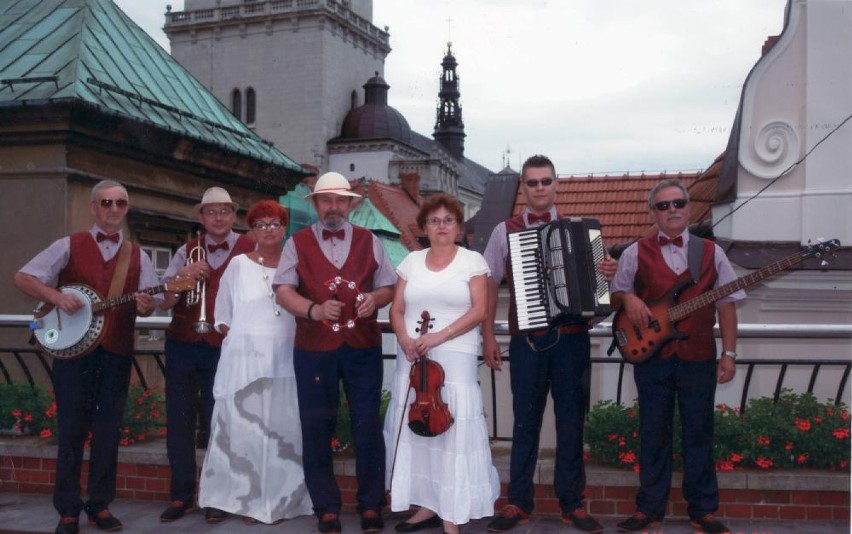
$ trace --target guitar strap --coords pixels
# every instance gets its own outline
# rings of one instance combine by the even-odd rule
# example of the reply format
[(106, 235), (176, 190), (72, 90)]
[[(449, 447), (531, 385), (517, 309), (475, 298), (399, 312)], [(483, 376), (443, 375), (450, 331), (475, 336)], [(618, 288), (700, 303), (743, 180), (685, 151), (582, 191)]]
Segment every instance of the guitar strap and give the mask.
[(122, 243), (121, 247), (118, 253), (118, 259), (107, 298), (109, 300), (121, 295), (128, 273), (132, 247), (131, 243), (125, 239)]
[(693, 235), (690, 235), (690, 239), (688, 241), (688, 247), (687, 256), (688, 266), (692, 279), (693, 283), (697, 283), (700, 277), (704, 248), (703, 243), (703, 239)]

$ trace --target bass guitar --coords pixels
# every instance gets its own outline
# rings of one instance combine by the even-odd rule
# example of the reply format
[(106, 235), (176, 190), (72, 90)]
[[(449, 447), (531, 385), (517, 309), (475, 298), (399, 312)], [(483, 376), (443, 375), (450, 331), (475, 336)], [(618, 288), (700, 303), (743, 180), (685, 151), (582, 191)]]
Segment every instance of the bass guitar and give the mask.
[[(83, 303), (83, 307), (73, 314), (69, 314), (51, 304), (39, 303), (33, 313), (34, 317), (30, 325), (35, 340), (45, 353), (57, 359), (75, 359), (86, 355), (96, 348), (106, 331), (108, 316), (105, 311), (124, 304), (134, 302), (134, 293), (129, 293), (106, 300), (93, 288), (84, 284), (70, 284), (57, 289), (64, 294), (74, 295)], [(196, 283), (194, 279), (188, 277), (184, 279), (176, 278), (167, 283), (137, 291), (151, 295), (163, 292), (183, 292), (194, 288)]]
[(825, 256), (841, 246), (838, 239), (814, 244), (799, 252), (731, 282), (681, 303), (676, 303), (679, 293), (694, 282), (689, 280), (679, 283), (662, 298), (648, 305), (651, 315), (648, 324), (644, 326), (634, 325), (621, 308), (616, 314), (612, 324), (612, 330), (615, 342), (623, 358), (630, 363), (640, 363), (652, 357), (667, 343), (673, 339), (687, 339), (688, 334), (680, 332), (675, 328), (677, 323), (694, 312), (728, 295), (757, 283), (770, 276), (780, 272), (810, 257), (823, 258), (823, 264), (828, 265)]

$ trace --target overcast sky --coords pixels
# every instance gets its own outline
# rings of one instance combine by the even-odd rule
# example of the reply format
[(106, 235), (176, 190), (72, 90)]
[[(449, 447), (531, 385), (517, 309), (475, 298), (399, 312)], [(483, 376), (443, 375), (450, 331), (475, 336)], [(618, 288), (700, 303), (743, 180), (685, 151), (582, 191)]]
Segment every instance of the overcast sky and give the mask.
[[(765, 39), (782, 31), (785, 0), (443, 0), (374, 0), (373, 23), (381, 28), (388, 25), (392, 50), (386, 61), (384, 76), (390, 87), (389, 104), (404, 115), (413, 129), (429, 137), (433, 131), (441, 61), (451, 40), (458, 67), (466, 135), (465, 155), (496, 172), (507, 161), (516, 171), (525, 157), (540, 152), (552, 158), (559, 174), (688, 171), (707, 168), (725, 148), (745, 77), (758, 59)], [(176, 11), (183, 10), (183, 0), (115, 0), (126, 13), (168, 50), (168, 41), (162, 31), (167, 3)]]

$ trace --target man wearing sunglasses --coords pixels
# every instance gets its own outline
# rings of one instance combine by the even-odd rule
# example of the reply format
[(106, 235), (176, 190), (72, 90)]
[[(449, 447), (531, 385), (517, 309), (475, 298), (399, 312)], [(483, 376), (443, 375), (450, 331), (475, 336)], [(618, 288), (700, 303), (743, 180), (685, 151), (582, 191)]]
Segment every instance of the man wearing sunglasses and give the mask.
[[(583, 431), (586, 399), (582, 379), (590, 365), (590, 347), (589, 324), (567, 325), (524, 334), (519, 333), (514, 290), (510, 282), (509, 322), (511, 337), (509, 349), (511, 361), (510, 375), (514, 418), (507, 505), (488, 525), (489, 532), (501, 532), (526, 523), (534, 507), (534, 488), (533, 479), (536, 469), (541, 429), (548, 391), (553, 397), (556, 426), (556, 459), (554, 475), (554, 490), (560, 502), (563, 522), (585, 532), (601, 532), (602, 525), (584, 510), (585, 473), (583, 459)], [(498, 287), (505, 275), (509, 275), (507, 233), (548, 223), (559, 216), (554, 205), (557, 187), (555, 169), (550, 159), (540, 154), (526, 160), (522, 168), (520, 188), (526, 199), (526, 208), (523, 213), (497, 225), (491, 235), (484, 254), (491, 271), (489, 282), (489, 319), (483, 323), (483, 356), (488, 367), (500, 371), (502, 362), (501, 352), (494, 333)], [(597, 267), (609, 277), (615, 272), (616, 262), (609, 257)]]
[[(196, 278), (204, 285), (203, 297), (192, 303), (181, 294), (166, 294), (161, 309), (174, 309), (172, 321), (166, 332), (165, 355), (167, 430), (167, 451), (171, 473), (170, 494), (172, 501), (159, 517), (162, 522), (176, 521), (194, 508), (197, 468), (195, 447), (206, 447), (214, 404), (213, 387), (223, 336), (212, 328), (215, 302), (221, 277), (233, 256), (253, 251), (255, 247), (253, 238), (235, 233), (232, 228), (236, 220), (237, 205), (226, 190), (220, 187), (210, 187), (205, 192), (200, 203), (195, 206), (196, 215), (205, 232), (198, 238), (194, 238), (177, 250), (163, 276), (163, 283), (177, 276)], [(219, 523), (228, 517), (226, 512), (213, 508), (206, 508), (204, 517), (208, 523)]]
[[(83, 357), (72, 359), (55, 359), (51, 368), (58, 417), (57, 434), (58, 441), (54, 495), (54, 505), (62, 518), (54, 531), (58, 534), (76, 534), (79, 530), (79, 513), (85, 510), (91, 523), (106, 531), (120, 530), (123, 524), (109, 512), (108, 506), (115, 499), (119, 429), (124, 410), (130, 377), (136, 316), (149, 316), (155, 308), (155, 299), (147, 293), (135, 292), (135, 306), (117, 306), (108, 311), (109, 320), (99, 345)], [(63, 293), (53, 285), (85, 284), (95, 288), (104, 299), (113, 285), (124, 281), (119, 294), (129, 293), (158, 285), (151, 259), (134, 243), (125, 243), (124, 222), (128, 209), (128, 194), (122, 184), (104, 179), (92, 188), (90, 207), (95, 223), (88, 231), (74, 233), (56, 241), (26, 264), (14, 277), (14, 283), (23, 292), (68, 314), (83, 313), (85, 305), (73, 294)], [(91, 439), (86, 503), (81, 499), (80, 479), (85, 441), (91, 431)]]
[[(688, 335), (686, 339), (670, 341), (654, 356), (634, 366), (634, 375), (639, 397), (640, 422), (640, 486), (636, 499), (636, 513), (618, 524), (619, 531), (653, 531), (664, 518), (672, 476), (672, 436), (675, 401), (679, 405), (682, 430), (682, 453), (684, 468), (682, 488), (692, 526), (706, 533), (724, 533), (729, 531), (714, 515), (718, 508), (719, 497), (713, 452), (713, 416), (716, 385), (729, 382), (735, 375), (737, 324), (735, 302), (746, 297), (741, 290), (691, 314), (678, 323), (677, 330)], [(696, 281), (681, 292), (679, 298), (682, 302), (735, 280), (736, 276), (722, 249), (713, 242), (689, 235), (689, 196), (685, 187), (678, 179), (668, 179), (658, 183), (649, 193), (649, 209), (659, 231), (629, 246), (621, 256), (612, 286), (612, 301), (616, 307), (621, 306), (633, 324), (645, 328), (652, 316), (646, 302), (652, 303), (664, 299), (672, 288), (691, 279)], [(702, 247), (700, 271), (695, 277), (690, 271), (690, 247)], [(722, 357), (716, 362), (716, 346), (713, 330), (717, 313), (722, 341)]]

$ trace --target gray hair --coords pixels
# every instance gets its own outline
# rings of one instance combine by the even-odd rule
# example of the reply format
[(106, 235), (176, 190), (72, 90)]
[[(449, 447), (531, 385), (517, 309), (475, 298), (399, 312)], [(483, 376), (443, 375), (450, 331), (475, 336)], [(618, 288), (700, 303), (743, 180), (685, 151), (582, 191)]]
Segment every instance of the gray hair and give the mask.
[(672, 187), (676, 187), (682, 191), (685, 201), (689, 201), (689, 194), (687, 189), (680, 179), (673, 178), (669, 179), (665, 179), (656, 184), (649, 193), (648, 200), (649, 209), (653, 209), (654, 205), (654, 199), (657, 193), (666, 188)]
[(91, 191), (91, 201), (94, 202), (97, 200), (97, 193), (104, 189), (119, 188), (125, 193), (125, 197), (129, 198), (128, 192), (125, 187), (121, 184), (115, 181), (111, 180), (102, 180), (93, 187)]

